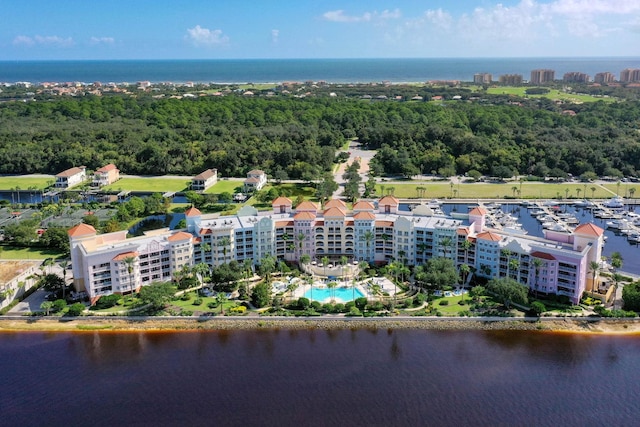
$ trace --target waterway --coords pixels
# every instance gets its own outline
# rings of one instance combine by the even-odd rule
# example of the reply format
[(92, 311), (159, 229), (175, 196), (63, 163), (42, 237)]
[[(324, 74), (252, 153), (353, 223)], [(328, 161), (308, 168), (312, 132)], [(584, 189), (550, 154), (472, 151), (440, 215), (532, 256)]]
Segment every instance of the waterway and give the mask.
[(511, 426), (518, 425), (559, 426), (636, 425), (640, 411), (636, 402), (640, 376), (640, 339), (636, 336), (596, 336), (514, 331), (442, 331), (375, 329), (365, 330), (281, 330), (156, 333), (120, 333), (98, 332), (72, 333), (0, 333), (0, 359), (2, 363), (0, 402), (0, 424), (10, 426), (91, 426), (238, 425), (284, 426), (357, 425)]

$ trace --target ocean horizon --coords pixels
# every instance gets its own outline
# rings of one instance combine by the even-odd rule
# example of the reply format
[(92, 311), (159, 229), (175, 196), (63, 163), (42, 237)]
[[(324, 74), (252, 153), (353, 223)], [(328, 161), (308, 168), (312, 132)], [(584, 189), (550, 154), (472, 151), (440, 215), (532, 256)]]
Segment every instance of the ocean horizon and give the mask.
[(624, 68), (640, 68), (640, 57), (538, 57), (524, 58), (409, 58), (311, 59), (196, 59), (162, 60), (0, 60), (0, 83), (29, 82), (35, 84), (47, 82), (73, 82), (132, 83), (140, 81), (183, 83), (187, 82), (228, 84), (251, 83), (278, 83), (290, 81), (325, 81), (329, 83), (360, 83), (385, 82), (395, 83), (424, 82), (432, 80), (449, 80), (472, 81), (475, 73), (490, 73), (495, 81), (502, 74), (521, 74), (526, 81), (533, 69), (554, 69), (556, 79), (561, 79), (563, 74), (569, 72), (583, 72), (593, 77), (598, 72), (611, 72), (617, 77)]

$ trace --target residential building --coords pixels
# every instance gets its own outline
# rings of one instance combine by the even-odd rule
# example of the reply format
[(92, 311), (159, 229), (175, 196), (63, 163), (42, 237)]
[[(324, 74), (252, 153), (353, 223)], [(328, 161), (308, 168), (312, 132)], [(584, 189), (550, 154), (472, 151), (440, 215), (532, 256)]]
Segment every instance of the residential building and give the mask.
[(401, 259), (408, 265), (420, 265), (433, 257), (448, 257), (457, 265), (468, 264), (481, 276), (488, 278), (511, 277), (539, 293), (564, 295), (577, 304), (583, 292), (592, 287), (589, 271), (591, 261), (601, 262), (604, 230), (590, 223), (580, 225), (572, 232), (547, 231), (543, 238), (489, 228), (486, 221), (487, 211), (480, 207), (472, 209), (467, 222), (434, 213), (428, 205), (419, 205), (411, 211), (401, 210), (399, 200), (392, 196), (387, 196), (377, 201), (358, 201), (350, 210), (341, 200), (330, 200), (322, 206), (307, 200), (295, 207), (290, 199), (282, 196), (273, 201), (271, 212), (260, 212), (248, 205), (232, 216), (203, 215), (196, 207), (185, 211), (187, 231), (161, 229), (147, 232), (144, 236), (126, 239), (126, 231), (98, 235), (93, 227), (82, 223), (69, 231), (74, 280), (77, 290), (86, 290), (93, 302), (101, 295), (112, 293), (128, 293), (154, 281), (168, 280), (184, 266), (205, 263), (212, 266), (249, 259), (256, 265), (267, 255), (297, 263), (305, 254), (315, 261), (325, 257), (336, 263), (344, 256), (351, 261), (366, 261), (373, 264), (382, 264)]
[(537, 69), (531, 71), (531, 77), (529, 83), (534, 84), (542, 84), (555, 81), (555, 71), (548, 69)]
[(615, 82), (615, 76), (613, 73), (609, 72), (599, 72), (601, 73), (596, 73), (594, 77), (594, 81), (595, 83), (604, 84), (609, 84)]
[(476, 84), (491, 84), (492, 82), (492, 75), (489, 73), (478, 73), (474, 74), (473, 82)]
[(579, 83), (587, 83), (591, 80), (590, 79), (589, 75), (586, 74), (581, 72), (568, 72), (564, 74), (563, 79), (564, 82)]
[(506, 75), (501, 75), (499, 78), (499, 82), (500, 84), (509, 85), (521, 85), (523, 82), (523, 76), (520, 74), (504, 74)]
[(217, 173), (217, 169), (209, 169), (192, 178), (191, 189), (195, 191), (204, 191), (215, 184), (218, 178)]
[(640, 82), (640, 69), (632, 69), (628, 68), (621, 71), (620, 76), (620, 82), (625, 83)]
[(115, 182), (120, 179), (120, 171), (115, 165), (111, 163), (100, 168), (95, 171), (93, 176), (93, 180), (92, 185), (100, 187), (109, 185)]
[(267, 181), (267, 176), (265, 172), (261, 170), (252, 170), (247, 173), (247, 177), (244, 182), (244, 191), (248, 193), (249, 192), (258, 191), (266, 185)]
[(74, 167), (66, 170), (56, 175), (55, 187), (63, 189), (70, 188), (85, 181), (86, 179), (86, 166), (81, 166), (79, 167)]

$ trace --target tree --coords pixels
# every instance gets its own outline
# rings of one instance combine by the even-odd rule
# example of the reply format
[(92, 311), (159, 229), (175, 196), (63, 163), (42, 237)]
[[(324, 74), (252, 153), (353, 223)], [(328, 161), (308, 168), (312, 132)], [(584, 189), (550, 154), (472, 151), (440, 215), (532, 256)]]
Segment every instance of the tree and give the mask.
[(218, 240), (218, 241), (217, 245), (222, 248), (223, 256), (224, 263), (227, 263), (227, 249), (231, 244), (230, 238), (226, 236), (225, 236)]
[(303, 244), (305, 240), (306, 237), (304, 233), (303, 232), (300, 232), (296, 235), (296, 239), (298, 243), (299, 252), (298, 253), (298, 254), (299, 259), (302, 255), (303, 248)]
[(73, 304), (68, 307), (67, 314), (69, 316), (78, 316), (82, 314), (85, 309), (85, 305), (79, 302)]
[(367, 258), (371, 257), (370, 256), (370, 248), (371, 242), (375, 239), (375, 235), (371, 230), (367, 230), (361, 235), (360, 239), (364, 241), (365, 241)]
[(616, 251), (611, 254), (610, 261), (611, 266), (616, 270), (618, 270), (622, 267), (623, 263), (623, 259), (620, 253)]
[(260, 308), (264, 307), (268, 305), (271, 299), (271, 285), (265, 281), (264, 281), (255, 286), (252, 293), (251, 298), (252, 303), (255, 307)]
[(327, 274), (326, 270), (328, 266), (329, 260), (330, 259), (326, 256), (324, 256), (321, 260), (322, 263), (324, 268), (325, 276), (327, 276)]
[(40, 309), (44, 311), (46, 316), (49, 316), (51, 310), (53, 306), (53, 302), (49, 301), (45, 301), (41, 303), (40, 308)]
[[(271, 284), (271, 275), (275, 268), (275, 259), (269, 254), (260, 260), (260, 265), (259, 263), (258, 269), (260, 274), (264, 279), (267, 284)], [(254, 291), (255, 293), (255, 288)]]
[(448, 258), (448, 252), (453, 246), (453, 240), (449, 237), (445, 237), (440, 240), (440, 243), (439, 243), (443, 250), (445, 259), (446, 258)]
[(441, 289), (447, 286), (453, 286), (458, 282), (459, 276), (452, 260), (448, 258), (440, 257), (435, 257), (428, 260), (425, 265), (416, 267), (414, 276), (417, 284), (420, 286), (433, 289)]
[(50, 227), (44, 232), (40, 238), (40, 243), (45, 246), (51, 248), (56, 249), (68, 254), (70, 249), (69, 242), (69, 237), (67, 233), (67, 228), (63, 227), (57, 227), (53, 226), (55, 227)]
[(463, 287), (466, 283), (466, 280), (468, 276), (471, 271), (471, 267), (468, 264), (464, 263), (466, 264), (461, 264), (459, 268), (460, 272), (462, 275), (462, 281)]
[(624, 307), (625, 310), (640, 311), (640, 282), (636, 282), (634, 283), (628, 284), (623, 287), (622, 296)]
[[(131, 256), (128, 256), (123, 259), (123, 262), (129, 275), (129, 279), (130, 293), (132, 293), (135, 291), (136, 287), (134, 275), (133, 276), (135, 261), (135, 257)], [(124, 295), (124, 291), (123, 289), (123, 293)]]
[(538, 279), (539, 275), (540, 269), (543, 263), (541, 259), (537, 258), (534, 258), (532, 262), (534, 269), (535, 274), (534, 281), (534, 287), (536, 291), (536, 295), (537, 294), (539, 287)]
[(335, 293), (334, 289), (337, 287), (337, 283), (333, 281), (332, 281), (327, 284), (327, 288), (330, 290), (331, 300), (333, 302), (335, 302)]
[(590, 291), (595, 292), (597, 288), (596, 285), (596, 278), (601, 269), (601, 267), (599, 263), (595, 261), (591, 261), (589, 264), (589, 270), (592, 274), (592, 286)]
[(224, 303), (228, 300), (226, 296), (226, 293), (222, 292), (217, 292), (216, 297), (216, 302), (220, 308), (220, 314), (224, 316)]
[(538, 301), (534, 301), (531, 305), (531, 310), (538, 316), (539, 316), (547, 310), (545, 306), (542, 302)]
[(477, 302), (481, 299), (479, 298), (483, 296), (486, 294), (486, 288), (482, 286), (475, 286), (470, 290), (470, 294), (475, 302)]
[(528, 300), (527, 295), (527, 287), (510, 278), (494, 278), (488, 282), (487, 287), (489, 291), (495, 294), (498, 298), (502, 300), (504, 306), (509, 310), (511, 303), (522, 304), (527, 304)]
[(142, 303), (150, 305), (151, 311), (158, 311), (164, 308), (167, 303), (174, 297), (174, 289), (169, 282), (156, 282), (142, 287), (139, 293), (139, 297)]
[(68, 259), (64, 259), (59, 262), (59, 264), (62, 270), (64, 283), (65, 284), (62, 289), (63, 289), (63, 299), (67, 298), (66, 297), (66, 287), (67, 287), (66, 283), (67, 283), (66, 279), (67, 271), (69, 265), (69, 261)]

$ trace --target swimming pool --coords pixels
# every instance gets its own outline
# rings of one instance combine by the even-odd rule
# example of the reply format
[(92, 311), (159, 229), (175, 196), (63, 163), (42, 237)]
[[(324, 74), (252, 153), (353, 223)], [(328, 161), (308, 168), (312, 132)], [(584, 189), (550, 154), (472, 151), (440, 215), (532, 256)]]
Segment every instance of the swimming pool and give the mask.
[[(354, 300), (354, 291), (352, 287), (344, 288), (345, 287), (330, 289), (313, 287), (313, 291), (310, 289), (305, 292), (303, 296), (311, 300), (322, 302), (330, 302), (332, 298), (337, 302), (346, 302)], [(355, 299), (366, 296), (357, 288), (355, 290)]]

